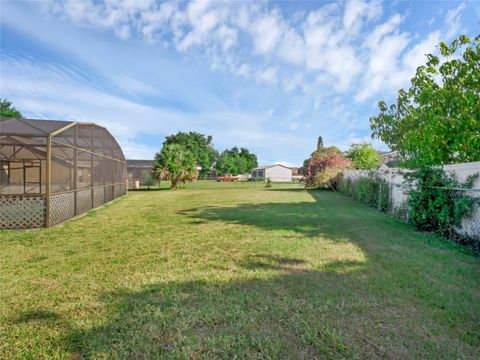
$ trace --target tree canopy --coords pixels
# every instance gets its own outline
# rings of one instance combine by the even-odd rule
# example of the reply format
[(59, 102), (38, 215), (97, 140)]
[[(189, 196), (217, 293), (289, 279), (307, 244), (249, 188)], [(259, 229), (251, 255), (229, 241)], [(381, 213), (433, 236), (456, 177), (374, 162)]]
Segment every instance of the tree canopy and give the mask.
[(308, 161), (308, 164), (306, 168), (305, 185), (308, 188), (316, 188), (323, 187), (335, 189), (336, 187), (337, 178), (338, 174), (351, 166), (351, 161), (345, 158), (340, 150), (336, 146), (330, 147), (322, 147), (316, 150)]
[(203, 134), (195, 132), (179, 132), (176, 134), (167, 136), (163, 144), (163, 146), (174, 144), (181, 145), (193, 155), (196, 165), (201, 166), (200, 175), (207, 175), (212, 169), (218, 154), (213, 145), (211, 136), (206, 136)]
[(245, 148), (238, 149), (236, 146), (231, 149), (227, 149), (222, 152), (217, 160), (215, 168), (218, 175), (223, 175), (228, 173), (234, 175), (236, 175), (251, 172), (249, 171), (258, 166), (257, 158), (255, 154), (249, 152), (249, 150)]
[[(480, 34), (473, 42), (467, 37), (463, 35), (448, 45), (443, 42), (439, 44), (440, 55), (428, 54), (426, 64), (418, 68), (409, 89), (399, 91), (396, 103), (388, 106), (383, 100), (378, 103), (380, 114), (371, 118), (372, 137), (380, 139), (401, 155), (405, 166), (414, 167), (476, 161), (480, 160)], [(457, 53), (463, 48), (462, 54)]]
[(12, 106), (12, 102), (6, 99), (0, 99), (0, 117), (15, 118), (20, 118), (23, 116), (22, 115), (16, 108)]
[(353, 165), (356, 169), (367, 170), (376, 169), (381, 163), (381, 159), (378, 152), (373, 148), (372, 144), (368, 143), (361, 143), (357, 144), (351, 144), (350, 149), (346, 153), (346, 157), (352, 161)]
[(167, 144), (162, 147), (161, 151), (155, 155), (154, 164), (154, 176), (160, 179), (171, 180), (173, 188), (177, 188), (188, 181), (195, 181), (198, 175), (196, 159), (193, 153), (184, 146), (179, 144)]

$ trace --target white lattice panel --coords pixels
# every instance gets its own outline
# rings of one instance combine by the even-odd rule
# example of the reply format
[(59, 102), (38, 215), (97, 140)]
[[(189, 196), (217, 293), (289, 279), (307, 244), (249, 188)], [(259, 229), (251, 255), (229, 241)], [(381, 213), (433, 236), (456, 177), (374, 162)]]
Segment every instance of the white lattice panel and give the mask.
[(75, 214), (75, 206), (74, 199), (75, 193), (71, 191), (70, 193), (58, 194), (50, 196), (50, 225), (54, 225), (64, 221), (74, 216)]
[(45, 206), (45, 201), (43, 196), (20, 196), (0, 196), (0, 229), (13, 229), (36, 228), (44, 226)]

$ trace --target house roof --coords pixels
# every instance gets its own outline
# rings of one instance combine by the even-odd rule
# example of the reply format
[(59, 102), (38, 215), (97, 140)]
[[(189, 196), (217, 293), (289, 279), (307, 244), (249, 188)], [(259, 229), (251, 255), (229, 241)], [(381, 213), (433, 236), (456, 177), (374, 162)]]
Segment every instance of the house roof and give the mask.
[(258, 167), (257, 167), (251, 170), (263, 170), (274, 167), (278, 166), (288, 169), (292, 170), (290, 169), (292, 168), (279, 164), (273, 164), (269, 165), (266, 165)]

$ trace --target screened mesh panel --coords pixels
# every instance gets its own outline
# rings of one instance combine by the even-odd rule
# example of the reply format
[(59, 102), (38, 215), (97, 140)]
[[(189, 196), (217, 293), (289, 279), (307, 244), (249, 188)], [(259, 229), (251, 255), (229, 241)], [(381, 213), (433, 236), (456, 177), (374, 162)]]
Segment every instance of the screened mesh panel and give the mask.
[[(62, 121), (17, 119), (1, 119), (0, 126), (0, 196), (3, 196), (0, 205), (2, 213), (2, 227), (8, 227), (8, 219), (13, 218), (10, 228), (39, 227), (38, 215), (43, 218), (43, 223), (53, 225), (126, 194), (126, 162), (122, 151), (117, 142), (105, 128), (91, 123), (75, 123)], [(38, 204), (38, 198), (43, 205), (42, 211), (27, 211), (28, 204)], [(21, 202), (21, 196), (28, 196), (28, 200)], [(39, 197), (32, 198), (33, 194)], [(50, 152), (48, 145), (50, 140)], [(48, 174), (50, 179), (48, 184)]]
[(81, 189), (88, 188), (92, 187), (92, 158), (93, 154), (89, 152), (82, 151), (78, 151), (77, 172), (77, 189)]

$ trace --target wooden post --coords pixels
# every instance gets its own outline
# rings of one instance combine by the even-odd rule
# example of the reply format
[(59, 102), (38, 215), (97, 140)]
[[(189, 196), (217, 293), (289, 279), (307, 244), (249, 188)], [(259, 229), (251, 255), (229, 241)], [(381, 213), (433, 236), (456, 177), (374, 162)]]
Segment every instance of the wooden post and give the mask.
[(46, 199), (45, 197), (46, 205), (45, 226), (48, 227), (50, 226), (50, 205), (51, 183), (51, 149), (52, 137), (50, 134), (47, 139), (47, 143), (46, 172)]
[(25, 159), (22, 163), (23, 167), (23, 194), (27, 193), (26, 192), (26, 171), (25, 162), (26, 164)]

